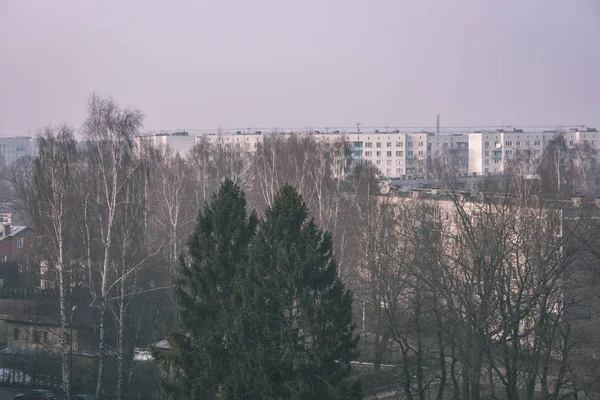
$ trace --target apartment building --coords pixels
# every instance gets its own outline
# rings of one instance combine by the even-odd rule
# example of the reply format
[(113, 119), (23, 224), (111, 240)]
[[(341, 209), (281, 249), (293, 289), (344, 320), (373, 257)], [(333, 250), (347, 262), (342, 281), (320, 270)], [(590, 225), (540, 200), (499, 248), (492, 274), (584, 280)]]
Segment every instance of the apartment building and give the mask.
[(259, 131), (253, 133), (247, 133), (237, 132), (234, 134), (222, 134), (212, 133), (196, 136), (195, 141), (196, 144), (205, 143), (209, 145), (215, 145), (220, 144), (224, 145), (226, 149), (233, 149), (246, 152), (255, 152), (259, 145), (263, 145), (266, 137)]
[(24, 156), (35, 156), (37, 153), (37, 144), (35, 139), (31, 137), (0, 137), (0, 167), (12, 164), (20, 158)]
[[(499, 130), (492, 132), (474, 132), (468, 134), (468, 171), (470, 175), (496, 175), (505, 173), (507, 162), (516, 157), (521, 152), (534, 160), (539, 160), (542, 156), (548, 145), (559, 133), (555, 131), (529, 132), (517, 128), (510, 131)], [(595, 149), (600, 149), (600, 133), (595, 129), (588, 129), (584, 131), (571, 129), (563, 134), (567, 150), (579, 145), (588, 145)]]
[(314, 134), (315, 138), (320, 141), (327, 141), (338, 140), (342, 137), (346, 140), (350, 153), (351, 165), (358, 165), (369, 161), (380, 170), (382, 176), (389, 178), (396, 178), (404, 176), (425, 177), (427, 172), (428, 142), (428, 133), (424, 132), (420, 133), (382, 132), (373, 132), (342, 134), (337, 133), (329, 134)]
[(196, 143), (196, 136), (190, 136), (188, 132), (184, 131), (176, 131), (174, 132), (165, 132), (146, 135), (137, 137), (135, 141), (138, 146), (143, 142), (161, 150), (166, 151), (167, 148), (181, 156), (186, 156)]

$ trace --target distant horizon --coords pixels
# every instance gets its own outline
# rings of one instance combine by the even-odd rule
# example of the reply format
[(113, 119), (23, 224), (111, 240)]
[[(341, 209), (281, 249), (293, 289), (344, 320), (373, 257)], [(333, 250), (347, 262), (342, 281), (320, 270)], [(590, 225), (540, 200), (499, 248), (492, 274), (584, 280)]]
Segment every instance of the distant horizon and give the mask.
[[(357, 133), (357, 126), (328, 126), (324, 127), (310, 126), (306, 127), (256, 127), (234, 128), (179, 128), (157, 129), (141, 129), (138, 133), (151, 135), (152, 134), (182, 132), (186, 132), (190, 134), (203, 134), (216, 133), (231, 134), (239, 131), (243, 134), (253, 134), (259, 131), (264, 134), (275, 132), (308, 133), (333, 133), (337, 130), (341, 133)], [(488, 131), (521, 129), (527, 132), (563, 130), (567, 131), (571, 129), (581, 129), (581, 131), (599, 129), (600, 127), (581, 124), (561, 124), (557, 125), (484, 125), (462, 126), (446, 126), (440, 125), (440, 134), (451, 133), (475, 133), (478, 131)], [(361, 133), (375, 133), (374, 130), (382, 130), (377, 133), (392, 133), (385, 130), (398, 130), (402, 133), (436, 132), (436, 126), (378, 126), (380, 125), (366, 126), (361, 124)], [(29, 134), (14, 134), (2, 135), (0, 132), (0, 138), (21, 137), (36, 137), (43, 128)], [(77, 136), (81, 136), (78, 127), (74, 127)]]

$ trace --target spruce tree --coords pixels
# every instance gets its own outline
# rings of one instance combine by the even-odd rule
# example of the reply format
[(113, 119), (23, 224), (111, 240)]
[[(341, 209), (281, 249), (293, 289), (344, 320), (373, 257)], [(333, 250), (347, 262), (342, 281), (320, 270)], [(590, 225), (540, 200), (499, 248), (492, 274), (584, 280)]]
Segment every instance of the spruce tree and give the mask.
[(234, 356), (230, 351), (228, 330), (236, 318), (235, 314), (239, 308), (235, 303), (234, 288), (235, 276), (248, 262), (248, 246), (257, 226), (257, 219), (254, 213), (248, 218), (244, 193), (232, 181), (225, 181), (218, 191), (199, 213), (194, 230), (188, 241), (189, 261), (181, 255), (178, 262), (179, 276), (174, 282), (174, 298), (178, 313), (179, 326), (167, 332), (167, 339), (171, 348), (165, 353), (156, 353), (164, 368), (163, 386), (170, 399), (210, 399), (218, 397), (230, 372), (229, 366)]
[(352, 297), (338, 277), (331, 236), (317, 227), (313, 220), (307, 220), (308, 210), (302, 198), (292, 187), (286, 186), (277, 195), (272, 206), (265, 211), (266, 218), (252, 242), (249, 255), (249, 267), (240, 275), (236, 285), (241, 299), (241, 311), (233, 325), (232, 344), (238, 357), (232, 362), (230, 379), (235, 379), (237, 386), (232, 385), (228, 398), (266, 399), (345, 399), (360, 398), (360, 386), (358, 382), (350, 383), (350, 361), (356, 359), (358, 338), (354, 333), (352, 318)]

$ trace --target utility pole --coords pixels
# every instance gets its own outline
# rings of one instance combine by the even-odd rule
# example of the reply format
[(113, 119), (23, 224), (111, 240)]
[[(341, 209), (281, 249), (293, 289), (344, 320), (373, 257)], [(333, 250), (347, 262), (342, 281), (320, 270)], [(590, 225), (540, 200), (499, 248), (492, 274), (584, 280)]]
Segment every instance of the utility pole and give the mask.
[(437, 114), (436, 117), (436, 135), (439, 135), (440, 131), (440, 114)]
[(356, 123), (357, 127), (357, 131), (359, 135), (360, 133), (360, 125), (361, 127), (362, 123)]

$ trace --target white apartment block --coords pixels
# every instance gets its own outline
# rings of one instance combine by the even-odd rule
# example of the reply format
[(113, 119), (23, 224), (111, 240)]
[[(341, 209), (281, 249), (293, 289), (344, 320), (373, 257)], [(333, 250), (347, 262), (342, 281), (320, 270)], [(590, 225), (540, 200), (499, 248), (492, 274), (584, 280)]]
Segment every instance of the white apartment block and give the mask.
[[(384, 177), (395, 178), (404, 176), (425, 177), (427, 172), (428, 142), (428, 133), (401, 133), (397, 131), (391, 133), (371, 132), (345, 134), (343, 135), (351, 152), (351, 165), (359, 165), (368, 161), (378, 168)], [(322, 134), (314, 136), (331, 139), (339, 138), (341, 134), (327, 135)]]
[(259, 145), (264, 145), (265, 136), (258, 132), (252, 134), (248, 133), (248, 134), (239, 132), (235, 134), (209, 134), (196, 136), (195, 140), (197, 144), (206, 143), (210, 146), (219, 144), (223, 145), (226, 149), (229, 149), (247, 152), (255, 152)]
[(37, 144), (35, 139), (31, 137), (0, 137), (0, 167), (12, 164), (20, 158), (24, 156), (35, 156), (37, 153)]
[[(354, 166), (369, 162), (379, 169), (381, 176), (387, 178), (418, 179), (427, 178), (429, 164), (436, 158), (451, 164), (452, 170), (459, 176), (471, 176), (501, 174), (505, 172), (507, 161), (522, 151), (533, 159), (541, 157), (549, 142), (558, 134), (553, 131), (525, 132), (519, 128), (509, 131), (500, 130), (436, 135), (428, 132), (406, 133), (395, 130), (391, 132), (360, 132), (347, 133), (336, 131), (332, 133), (314, 132), (277, 134), (282, 136), (311, 134), (318, 142), (332, 142), (344, 139), (350, 152), (350, 164)], [(186, 132), (158, 133), (140, 137), (157, 147), (170, 148), (181, 155), (187, 155), (196, 144), (221, 145), (233, 149), (251, 153), (269, 140), (270, 134), (263, 134), (258, 131), (251, 133), (209, 133), (193, 136)], [(589, 144), (592, 148), (600, 150), (600, 133), (593, 129), (582, 130), (572, 129), (563, 134), (568, 148), (581, 144)]]
[(156, 148), (164, 151), (168, 148), (175, 153), (179, 154), (180, 156), (185, 157), (195, 145), (196, 141), (195, 137), (190, 135), (184, 131), (178, 132), (168, 132), (138, 136), (135, 141), (139, 144), (142, 140)]
[[(550, 141), (560, 134), (554, 131), (530, 132), (525, 132), (519, 129), (507, 132), (500, 130), (493, 132), (476, 132), (468, 134), (468, 171), (470, 175), (495, 175), (504, 173), (510, 159), (515, 157), (521, 152), (535, 160), (541, 158)], [(572, 129), (563, 134), (568, 150), (577, 145), (588, 145), (595, 149), (600, 149), (600, 133), (593, 129), (582, 131)]]

